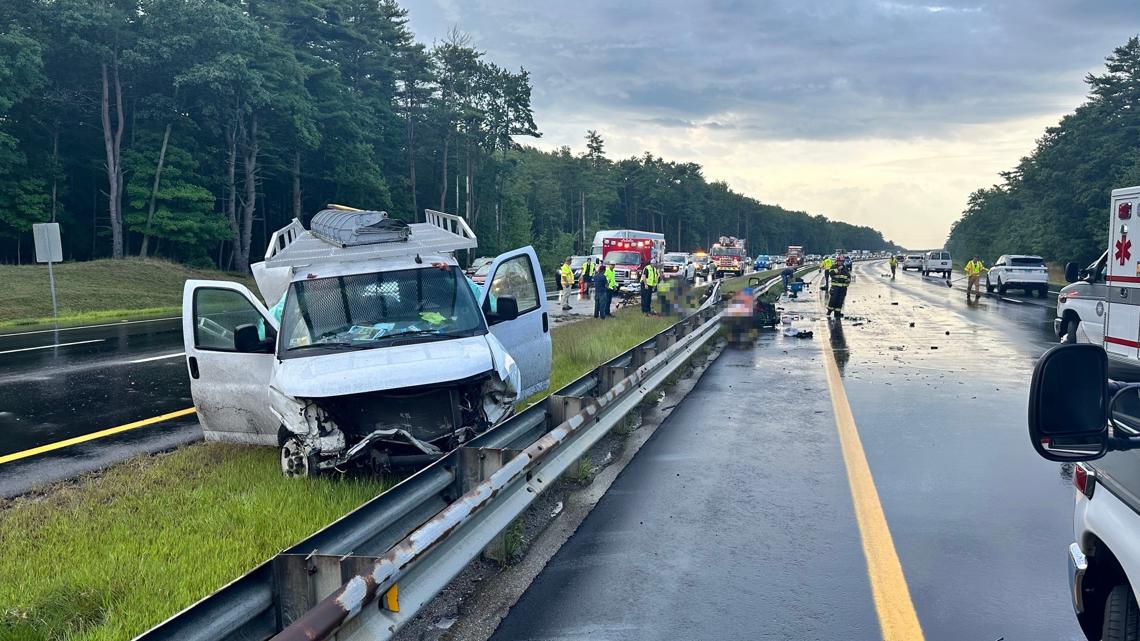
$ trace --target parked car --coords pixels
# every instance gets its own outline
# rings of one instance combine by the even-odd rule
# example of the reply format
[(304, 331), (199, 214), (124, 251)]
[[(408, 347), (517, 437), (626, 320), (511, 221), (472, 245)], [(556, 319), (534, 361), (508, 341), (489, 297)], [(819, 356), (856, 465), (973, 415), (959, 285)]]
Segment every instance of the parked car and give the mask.
[(1003, 295), (1007, 289), (1022, 289), (1027, 296), (1035, 292), (1041, 298), (1045, 298), (1048, 293), (1048, 270), (1043, 258), (1038, 256), (1020, 255), (1002, 255), (986, 273), (986, 290), (991, 293), (996, 290)]
[(1063, 343), (1085, 343), (1102, 344), (1104, 335), (1105, 298), (1107, 294), (1107, 287), (1105, 277), (1108, 255), (1107, 250), (1101, 257), (1086, 268), (1078, 271), (1076, 265), (1071, 263), (1067, 266), (1065, 278), (1071, 282), (1059, 291), (1057, 302), (1057, 313), (1054, 322), (1055, 333)]
[(692, 281), (695, 277), (695, 266), (689, 254), (678, 252), (664, 253), (662, 267), (662, 276), (665, 278), (682, 278), (687, 281)]
[(484, 285), (491, 268), (491, 262), (483, 265), (475, 272), (470, 277), (471, 281), (478, 285)]
[(696, 275), (704, 278), (708, 278), (709, 274), (710, 259), (707, 253), (701, 252), (691, 254), (692, 261), (694, 264), (694, 270)]
[(581, 275), (582, 268), (589, 256), (576, 256), (571, 256), (571, 262), (570, 266), (575, 279), (575, 287), (578, 283)]
[(949, 279), (953, 269), (951, 256), (949, 252), (941, 251), (932, 251), (925, 254), (923, 258), (922, 269), (923, 276), (927, 276), (936, 272), (942, 274), (945, 278)]
[(480, 268), (481, 268), (492, 263), (494, 259), (493, 257), (477, 257), (468, 268), (464, 270), (465, 274), (471, 276), (478, 272)]
[(907, 254), (902, 263), (902, 270), (905, 271), (910, 270), (921, 271), (923, 263), (923, 255), (919, 254)]

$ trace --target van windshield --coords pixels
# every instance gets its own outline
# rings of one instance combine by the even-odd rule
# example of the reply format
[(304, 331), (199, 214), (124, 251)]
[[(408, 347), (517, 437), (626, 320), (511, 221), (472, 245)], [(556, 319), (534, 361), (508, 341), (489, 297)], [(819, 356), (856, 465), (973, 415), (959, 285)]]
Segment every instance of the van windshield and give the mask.
[(281, 350), (284, 356), (296, 356), (298, 351), (321, 347), (330, 350), (350, 348), (363, 349), (485, 334), (486, 326), (469, 283), (456, 266), (441, 268), (430, 267), (306, 280), (292, 283), (283, 313)]

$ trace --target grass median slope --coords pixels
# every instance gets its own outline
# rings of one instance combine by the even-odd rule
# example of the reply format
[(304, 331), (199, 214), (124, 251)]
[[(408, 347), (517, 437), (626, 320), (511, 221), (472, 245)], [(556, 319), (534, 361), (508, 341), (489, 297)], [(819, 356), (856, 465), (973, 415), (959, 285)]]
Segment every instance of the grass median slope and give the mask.
[[(217, 271), (192, 269), (176, 263), (151, 259), (108, 260), (62, 263), (54, 266), (61, 323), (74, 324), (180, 314), (183, 284), (188, 279), (213, 279), (236, 280), (252, 287), (252, 278)], [(0, 282), (4, 283), (3, 301), (0, 305), (0, 328), (51, 323), (52, 312), (47, 265), (0, 265)]]

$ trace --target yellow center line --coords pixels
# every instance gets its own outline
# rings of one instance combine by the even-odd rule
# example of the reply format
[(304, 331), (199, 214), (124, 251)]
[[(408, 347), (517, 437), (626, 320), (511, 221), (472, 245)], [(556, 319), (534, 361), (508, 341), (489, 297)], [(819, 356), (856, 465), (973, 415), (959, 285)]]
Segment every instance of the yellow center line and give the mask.
[(884, 641), (922, 641), (924, 637), (863, 448), (837, 365), (830, 341), (826, 341), (823, 351), (830, 394), (857, 522), (860, 532), (874, 602)]
[(9, 454), (0, 456), (0, 464), (6, 463), (86, 442), (181, 417), (187, 416), (195, 413), (196, 409), (192, 407), (114, 427), (72, 438)]

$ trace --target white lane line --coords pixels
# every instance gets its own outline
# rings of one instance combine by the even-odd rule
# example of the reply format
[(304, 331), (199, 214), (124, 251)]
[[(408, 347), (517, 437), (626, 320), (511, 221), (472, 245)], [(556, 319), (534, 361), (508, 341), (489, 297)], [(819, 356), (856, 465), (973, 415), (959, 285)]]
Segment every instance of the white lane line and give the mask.
[(1022, 301), (1006, 297), (999, 297), (1001, 300), (1014, 303), (1021, 304), (1024, 302)]
[(129, 364), (136, 364), (149, 362), (173, 358), (180, 357), (184, 355), (184, 351), (176, 353), (152, 357), (145, 358), (134, 360), (129, 361)]
[(156, 322), (181, 319), (178, 317), (162, 318), (131, 321), (122, 321), (111, 323), (81, 326), (66, 327), (55, 329), (8, 333), (0, 333), (0, 339), (7, 337), (40, 334), (75, 330), (117, 326), (133, 324)]
[(46, 349), (69, 346), (103, 342), (107, 339), (93, 339), (91, 340), (79, 341), (67, 343), (63, 343), (48, 345), (0, 351), (0, 355), (21, 352)]

